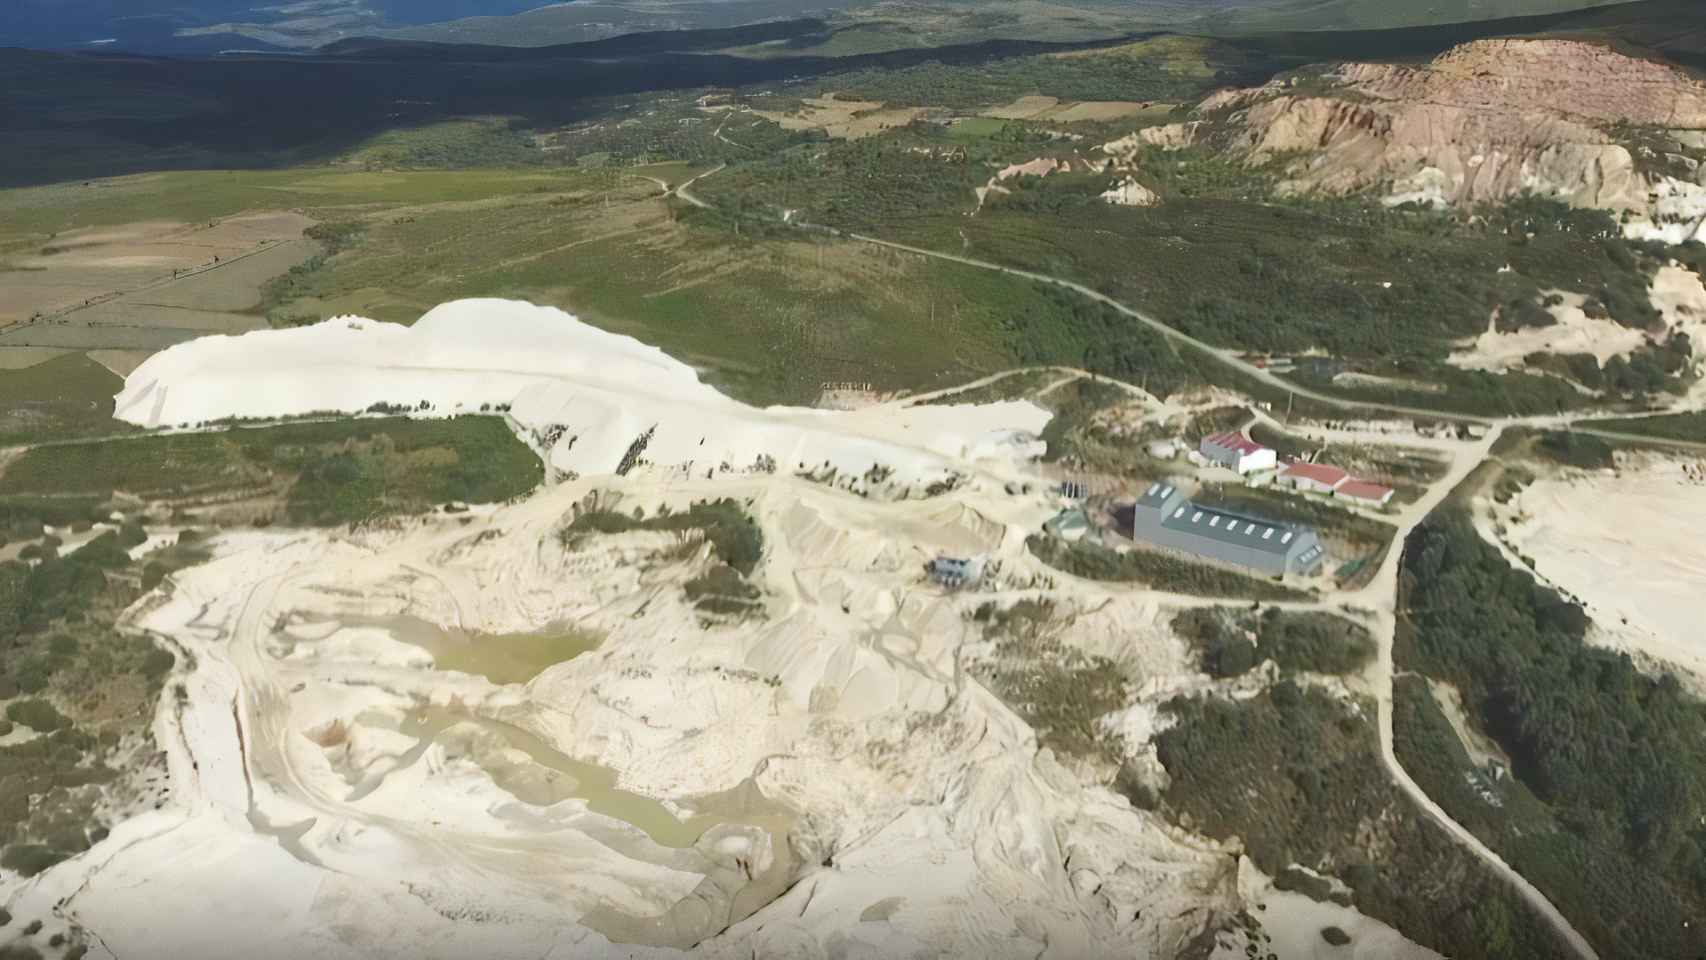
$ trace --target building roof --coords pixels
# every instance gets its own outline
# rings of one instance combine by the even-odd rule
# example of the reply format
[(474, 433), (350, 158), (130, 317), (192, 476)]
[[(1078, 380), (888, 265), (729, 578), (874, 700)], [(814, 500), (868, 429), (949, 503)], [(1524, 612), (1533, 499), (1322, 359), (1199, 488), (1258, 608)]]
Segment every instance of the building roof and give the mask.
[(1236, 431), (1229, 431), (1204, 437), (1203, 444), (1211, 444), (1220, 448), (1234, 450), (1245, 455), (1255, 454), (1267, 448), (1249, 439)]
[(1184, 532), (1193, 536), (1268, 553), (1283, 555), (1291, 550), (1299, 538), (1311, 534), (1310, 530), (1226, 510), (1203, 506), (1190, 502), (1183, 502), (1175, 507), (1162, 521), (1162, 528)]
[(1328, 465), (1304, 462), (1300, 461), (1285, 465), (1280, 472), (1281, 477), (1301, 477), (1330, 487), (1334, 487), (1350, 479), (1347, 471)]
[(1143, 508), (1159, 509), (1165, 506), (1179, 494), (1178, 488), (1173, 484), (1165, 482), (1155, 482), (1137, 499), (1135, 506)]
[(1335, 496), (1374, 502), (1380, 502), (1393, 494), (1392, 488), (1368, 482), (1357, 480), (1350, 480), (1335, 488)]

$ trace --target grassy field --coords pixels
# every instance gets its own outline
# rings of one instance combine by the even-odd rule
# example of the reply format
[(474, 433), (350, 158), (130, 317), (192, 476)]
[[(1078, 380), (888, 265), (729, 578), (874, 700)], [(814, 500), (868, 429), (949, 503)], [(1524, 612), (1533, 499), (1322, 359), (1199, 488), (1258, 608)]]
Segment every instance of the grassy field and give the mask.
[[(1010, 195), (988, 197), (979, 210), (972, 193), (990, 165), (1080, 149), (1026, 136), (1023, 124), (979, 141), (938, 125), (916, 124), (883, 136), (780, 154), (721, 174), (703, 190), (726, 209), (774, 218), (785, 205), (802, 219), (1077, 280), (1150, 312), (1173, 327), (1220, 346), (1274, 354), (1320, 351), (1338, 358), (1344, 371), (1370, 375), (1372, 386), (1347, 386), (1325, 376), (1298, 378), (1312, 388), (1358, 398), (1489, 415), (1558, 412), (1593, 402), (1562, 378), (1529, 374), (1496, 375), (1458, 370), (1444, 362), (1455, 341), (1484, 332), (1494, 309), (1537, 302), (1545, 289), (1580, 292), (1625, 326), (1645, 328), (1655, 320), (1646, 287), (1661, 258), (1622, 238), (1611, 216), (1535, 200), (1472, 212), (1390, 210), (1357, 200), (1288, 200), (1274, 196), (1268, 174), (1207, 151), (1153, 152), (1138, 161), (1145, 182), (1165, 199), (1149, 208), (1116, 207), (1097, 199), (1109, 177), (1081, 172), (1013, 179)], [(1609, 393), (1637, 397), (1676, 388), (1679, 363), (1671, 350), (1655, 347), (1595, 372)], [(1437, 393), (1410, 384), (1445, 386)]]
[(81, 354), (67, 354), (24, 369), (0, 371), (0, 446), (92, 435), (120, 434), (132, 431), (132, 426), (112, 420), (114, 397), (124, 382), (104, 367)]
[(281, 505), (276, 519), (305, 524), (347, 523), (422, 510), (450, 502), (495, 502), (524, 494), (541, 482), (543, 469), (537, 457), (516, 438), (500, 418), (463, 417), (446, 420), (366, 419), (237, 428), (222, 432), (150, 436), (104, 442), (33, 448), (11, 462), (0, 476), (0, 497), (108, 496), (119, 491), (152, 500), (184, 501), (237, 496), (276, 497)]
[(1706, 443), (1706, 411), (1689, 413), (1593, 422), (1579, 420), (1574, 426), (1656, 438), (1702, 443)]
[[(944, 387), (1013, 365), (1030, 353), (1024, 343), (1049, 328), (1060, 303), (1027, 282), (970, 268), (941, 266), (893, 252), (790, 232), (739, 234), (707, 226), (652, 198), (659, 189), (634, 173), (583, 173), (581, 182), (609, 188), (548, 196), (521, 195), (370, 219), (362, 243), (294, 282), (291, 294), (272, 309), (276, 320), (291, 322), (353, 312), (385, 320), (411, 322), (432, 305), (463, 296), (505, 296), (561, 306), (603, 328), (638, 337), (703, 370), (710, 381), (740, 399), (756, 403), (809, 403), (825, 381), (869, 381), (882, 390)], [(651, 174), (676, 184), (692, 175), (692, 167), (654, 168)]]
[(213, 219), (251, 210), (463, 202), (534, 193), (569, 191), (588, 188), (587, 174), (574, 169), (368, 170), (319, 166), (276, 170), (175, 171), (0, 191), (0, 252), (21, 242), (30, 243), (72, 229), (156, 220), (168, 211), (171, 219), (187, 222)]
[(909, 66), (875, 68), (828, 74), (815, 81), (816, 93), (838, 92), (856, 98), (881, 101), (893, 105), (941, 106), (965, 109), (1003, 104), (1025, 95), (1053, 96), (1063, 100), (1185, 102), (1208, 92), (1217, 82), (1250, 69), (1252, 58), (1235, 48), (1200, 38), (1161, 37), (1112, 47), (1059, 53), (1041, 53), (973, 64), (930, 62)]

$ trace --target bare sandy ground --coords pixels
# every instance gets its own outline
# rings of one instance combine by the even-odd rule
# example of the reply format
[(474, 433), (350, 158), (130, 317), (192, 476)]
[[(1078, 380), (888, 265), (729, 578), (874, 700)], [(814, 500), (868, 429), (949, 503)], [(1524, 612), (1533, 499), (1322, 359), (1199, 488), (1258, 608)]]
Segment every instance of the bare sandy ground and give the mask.
[(1527, 354), (1539, 352), (1557, 355), (1572, 354), (1591, 354), (1601, 365), (1614, 356), (1626, 356), (1648, 341), (1644, 333), (1623, 326), (1608, 318), (1596, 320), (1588, 317), (1582, 308), (1586, 298), (1580, 294), (1552, 291), (1564, 301), (1548, 309), (1557, 322), (1550, 326), (1524, 329), (1507, 333), (1494, 330), (1490, 320), (1488, 330), (1450, 355), (1447, 362), (1462, 369), (1498, 372), (1522, 368)]
[[(840, 956), (850, 940), (886, 955), (942, 950), (958, 956), (1032, 957), (1046, 944), (1070, 957), (1176, 946), (1234, 905), (1227, 854), (1176, 835), (1103, 788), (1085, 786), (1038, 749), (1030, 729), (952, 667), (958, 647), (980, 637), (965, 615), (977, 596), (941, 594), (920, 581), (920, 557), (978, 545), (1015, 558), (1040, 507), (982, 489), (939, 501), (879, 504), (789, 477), (684, 484), (651, 477), (627, 483), (630, 497), (676, 504), (713, 494), (750, 498), (772, 548), (760, 580), (773, 596), (765, 624), (703, 629), (676, 586), (693, 565), (646, 560), (664, 545), (624, 536), (569, 552), (551, 531), (592, 482), (564, 485), (509, 509), (350, 538), (320, 534), (248, 534), (224, 540), (213, 563), (177, 577), (175, 593), (139, 612), (137, 624), (172, 637), (196, 657), (185, 705), (164, 697), (158, 732), (180, 789), (170, 808), (123, 825), (92, 854), (50, 872), (12, 898), (14, 913), (68, 896), (65, 913), (96, 932), (113, 956), (283, 956), (291, 947), (324, 956), (671, 956), (692, 942), (703, 956)], [(491, 632), (566, 620), (608, 632), (602, 647), (517, 686), (431, 670), (422, 653), (349, 619), (401, 612)], [(631, 795), (721, 822), (695, 842), (652, 838), (631, 804), (600, 809), (594, 796), (528, 793), (551, 779), (538, 751), (489, 742), (491, 723), (513, 725), (577, 762), (612, 771)], [(715, 798), (748, 782), (779, 815), (755, 824)], [(407, 725), (424, 705), (453, 724), (423, 749)], [(747, 894), (758, 913), (719, 936), (709, 937)], [(657, 947), (608, 945), (607, 934)]]
[(1706, 593), (1706, 482), (1688, 477), (1682, 460), (1650, 454), (1621, 454), (1617, 474), (1568, 471), (1538, 479), (1508, 504), (1497, 508), (1507, 542), (1516, 552), (1533, 559), (1537, 574), (1581, 599), (1604, 630), (1590, 638), (1688, 669), (1706, 683), (1706, 638), (1699, 632), (1702, 598)]
[[(1650, 296), (1653, 306), (1661, 312), (1669, 329), (1687, 335), (1694, 346), (1697, 370), (1706, 364), (1706, 310), (1706, 287), (1700, 276), (1681, 266), (1671, 264), (1660, 268), (1653, 277)], [(1686, 404), (1697, 409), (1706, 404), (1706, 379), (1692, 386)]]
[[(1265, 956), (1271, 953), (1288, 960), (1441, 960), (1441, 956), (1398, 935), (1394, 930), (1351, 909), (1331, 902), (1317, 902), (1301, 894), (1275, 889), (1270, 879), (1244, 860), (1239, 875), (1240, 893), (1246, 901), (1259, 906), (1251, 912), (1271, 940), (1262, 944), (1256, 955)], [(1229, 938), (1213, 955), (1214, 960), (1236, 960), (1247, 957), (1242, 937)], [(1322, 935), (1322, 931), (1332, 926), (1350, 938), (1344, 945), (1331, 945)]]

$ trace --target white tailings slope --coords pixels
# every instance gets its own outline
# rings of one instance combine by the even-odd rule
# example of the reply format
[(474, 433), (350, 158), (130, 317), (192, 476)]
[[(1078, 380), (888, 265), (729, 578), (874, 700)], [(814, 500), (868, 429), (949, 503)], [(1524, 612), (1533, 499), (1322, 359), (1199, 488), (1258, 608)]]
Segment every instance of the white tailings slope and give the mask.
[(227, 417), (264, 418), (324, 412), (363, 412), (380, 404), (443, 417), (509, 405), (512, 418), (541, 447), (549, 465), (567, 474), (614, 474), (633, 458), (702, 475), (750, 470), (765, 456), (784, 472), (835, 470), (844, 481), (881, 466), (892, 472), (891, 485), (903, 488), (948, 479), (954, 459), (1005, 459), (1039, 452), (1029, 438), (1046, 424), (1049, 414), (1028, 402), (974, 407), (882, 407), (850, 413), (793, 408), (754, 409), (730, 399), (699, 380), (692, 368), (637, 340), (599, 330), (558, 309), (508, 300), (476, 299), (447, 303), (428, 312), (412, 328), (344, 316), (306, 327), (201, 338), (156, 354), (131, 374), (116, 399), (115, 417), (145, 427), (190, 426)]

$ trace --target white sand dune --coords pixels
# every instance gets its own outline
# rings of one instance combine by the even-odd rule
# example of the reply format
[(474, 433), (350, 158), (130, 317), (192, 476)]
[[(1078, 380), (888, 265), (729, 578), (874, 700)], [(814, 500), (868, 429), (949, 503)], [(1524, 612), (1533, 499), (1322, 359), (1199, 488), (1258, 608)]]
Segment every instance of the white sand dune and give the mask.
[(560, 471), (586, 475), (613, 473), (650, 430), (641, 455), (648, 463), (703, 474), (748, 471), (763, 456), (784, 472), (835, 469), (839, 478), (859, 478), (879, 464), (893, 473), (887, 483), (896, 488), (942, 481), (954, 473), (950, 459), (1008, 459), (1038, 452), (1030, 438), (1047, 423), (1048, 413), (1027, 402), (968, 407), (891, 405), (849, 413), (792, 408), (755, 409), (732, 400), (700, 381), (692, 369), (640, 341), (599, 330), (560, 310), (503, 299), (458, 300), (435, 308), (410, 328), (346, 316), (306, 327), (202, 338), (158, 353), (132, 372), (116, 399), (116, 417), (145, 427), (188, 426), (227, 417), (281, 417), (325, 411), (361, 412), (383, 403), (441, 417), (509, 404), (514, 422), (544, 445), (548, 464)]

